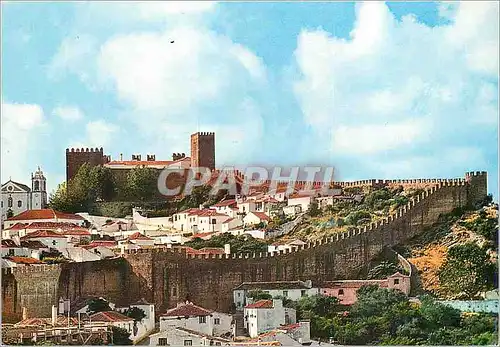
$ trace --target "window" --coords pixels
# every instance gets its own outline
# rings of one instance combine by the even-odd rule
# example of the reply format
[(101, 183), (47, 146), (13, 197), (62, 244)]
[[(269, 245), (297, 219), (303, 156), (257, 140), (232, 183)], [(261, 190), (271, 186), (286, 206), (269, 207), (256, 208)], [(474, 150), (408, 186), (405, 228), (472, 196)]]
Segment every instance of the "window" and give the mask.
[(3, 209), (3, 201), (1, 201), (1, 206)]
[(200, 316), (199, 319), (199, 323), (202, 324), (206, 323), (206, 316)]
[(37, 191), (39, 190), (39, 181), (35, 181), (34, 184), (34, 190)]
[(339, 289), (338, 291), (338, 295), (344, 295), (344, 290), (343, 289)]
[(8, 207), (12, 207), (13, 203), (13, 201), (12, 197), (9, 197), (8, 200)]
[(220, 342), (216, 342), (215, 345), (217, 346), (221, 346), (221, 343)]
[(192, 340), (184, 340), (184, 346), (192, 346)]
[(238, 297), (242, 296), (241, 295), (241, 293), (237, 293)]
[(301, 290), (301, 294), (302, 298), (304, 296), (306, 296), (306, 290)]
[(20, 200), (18, 200), (18, 206), (19, 208), (22, 207), (22, 201)]
[(212, 224), (216, 224), (216, 219), (212, 219)]
[(158, 345), (161, 346), (166, 346), (168, 345), (167, 338), (159, 338), (158, 341)]
[(397, 285), (399, 284), (399, 279), (394, 279), (394, 284)]
[(288, 296), (288, 291), (283, 291), (283, 296), (286, 297)]
[(15, 250), (13, 249), (9, 249), (8, 254), (9, 252), (9, 256), (14, 256), (15, 254)]
[(220, 318), (214, 318), (214, 324), (216, 325), (220, 325)]

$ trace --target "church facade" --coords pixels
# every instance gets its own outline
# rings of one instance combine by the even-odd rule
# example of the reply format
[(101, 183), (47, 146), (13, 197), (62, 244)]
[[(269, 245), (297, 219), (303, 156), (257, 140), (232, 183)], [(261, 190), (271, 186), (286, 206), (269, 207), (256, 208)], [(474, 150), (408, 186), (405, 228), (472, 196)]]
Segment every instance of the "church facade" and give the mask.
[(39, 167), (36, 172), (32, 173), (31, 182), (31, 188), (24, 184), (10, 180), (1, 185), (1, 218), (2, 222), (6, 219), (12, 216), (15, 216), (27, 210), (36, 209), (44, 209), (47, 205), (46, 179)]

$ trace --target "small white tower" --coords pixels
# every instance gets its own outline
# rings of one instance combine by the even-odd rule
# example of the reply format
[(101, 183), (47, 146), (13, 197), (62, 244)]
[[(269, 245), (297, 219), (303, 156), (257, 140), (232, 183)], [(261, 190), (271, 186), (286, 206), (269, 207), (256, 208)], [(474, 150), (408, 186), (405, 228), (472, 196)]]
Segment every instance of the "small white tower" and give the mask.
[(47, 205), (46, 179), (41, 170), (39, 166), (38, 169), (34, 174), (32, 172), (32, 198), (31, 196), (32, 201), (31, 206), (32, 209), (44, 209)]

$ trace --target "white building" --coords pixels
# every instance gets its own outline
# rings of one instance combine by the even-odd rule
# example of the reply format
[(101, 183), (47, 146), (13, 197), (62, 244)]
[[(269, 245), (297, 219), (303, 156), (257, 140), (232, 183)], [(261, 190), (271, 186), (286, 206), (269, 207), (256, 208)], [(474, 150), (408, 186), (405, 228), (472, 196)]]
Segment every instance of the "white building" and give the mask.
[(229, 218), (222, 223), (221, 230), (222, 233), (231, 233), (230, 230), (238, 228), (243, 226), (243, 224), (242, 220), (235, 218)]
[(295, 195), (291, 195), (288, 199), (288, 206), (294, 206), (298, 205), (300, 206), (302, 211), (306, 211), (308, 210), (311, 203), (313, 202), (314, 198), (313, 196), (305, 195), (293, 194)]
[(56, 250), (61, 251), (68, 247), (68, 241), (67, 237), (55, 232), (48, 230), (39, 230), (25, 236), (21, 238), (21, 241), (34, 240), (39, 241), (48, 247), (58, 249)]
[(39, 167), (38, 170), (31, 177), (32, 185), (30, 189), (27, 185), (10, 180), (2, 185), (1, 190), (1, 220), (3, 221), (9, 217), (17, 215), (27, 210), (34, 209), (42, 209), (46, 207), (47, 203), (46, 179)]
[(189, 302), (177, 304), (177, 307), (170, 309), (160, 316), (160, 332), (150, 336), (150, 345), (166, 345), (167, 342), (170, 345), (195, 345), (210, 345), (210, 341), (217, 342), (226, 342), (230, 340), (218, 338), (223, 336), (228, 337), (232, 336), (234, 332), (234, 326), (230, 315), (213, 311), (200, 307)]
[(212, 206), (210, 206), (210, 208), (216, 210), (218, 213), (225, 214), (231, 217), (233, 216), (233, 210), (237, 205), (237, 203), (235, 199), (231, 199), (223, 201), (222, 201)]
[(296, 301), (305, 296), (313, 296), (319, 294), (319, 288), (313, 288), (312, 283), (309, 279), (308, 281), (286, 281), (264, 282), (244, 282), (233, 289), (233, 298), (237, 310), (241, 310), (248, 304), (253, 303), (252, 299), (248, 297), (249, 293), (253, 291), (262, 291), (269, 294), (273, 297), (283, 297), (291, 300)]
[(290, 217), (293, 218), (297, 215), (301, 213), (302, 211), (301, 205), (293, 205), (291, 206), (287, 206), (283, 207), (283, 212), (286, 217)]
[(267, 225), (271, 220), (271, 218), (266, 214), (262, 212), (248, 212), (243, 219), (243, 222), (245, 226), (257, 225), (261, 223), (265, 225)]
[(115, 311), (104, 311), (95, 313), (90, 316), (90, 321), (93, 323), (103, 323), (121, 328), (126, 330), (130, 334), (129, 339), (133, 340), (134, 325), (134, 321), (133, 319)]
[(115, 310), (123, 314), (125, 314), (129, 308), (133, 308), (135, 307), (141, 309), (145, 313), (145, 317), (139, 322), (135, 322), (132, 331), (130, 338), (134, 341), (143, 337), (155, 329), (155, 308), (153, 304), (149, 303), (144, 299), (139, 300), (139, 301), (132, 304), (127, 307), (116, 308)]
[(300, 240), (293, 240), (289, 241), (286, 241), (276, 242), (270, 245), (268, 245), (268, 253), (276, 253), (282, 251), (294, 251), (298, 249), (301, 246), (305, 245), (306, 243)]
[(196, 305), (190, 302), (185, 303), (180, 303), (175, 307), (160, 315), (160, 332), (169, 329), (167, 328), (181, 327), (195, 331), (212, 336), (220, 336), (233, 332), (232, 323), (232, 318), (230, 315), (209, 310)]
[(238, 203), (238, 212), (244, 215), (245, 214), (256, 211), (256, 205), (255, 200), (248, 200), (250, 199), (243, 201), (240, 203)]
[(250, 337), (256, 337), (260, 334), (266, 331), (277, 328), (284, 325), (296, 323), (296, 311), (293, 309), (283, 307), (282, 299), (274, 299), (272, 300), (260, 300), (252, 304), (245, 306), (244, 311), (244, 324)]

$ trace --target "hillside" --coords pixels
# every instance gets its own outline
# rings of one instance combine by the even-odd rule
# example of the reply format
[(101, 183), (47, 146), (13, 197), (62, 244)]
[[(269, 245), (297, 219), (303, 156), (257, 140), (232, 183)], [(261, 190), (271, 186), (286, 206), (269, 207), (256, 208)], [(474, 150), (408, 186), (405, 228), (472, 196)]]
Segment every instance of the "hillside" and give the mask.
[[(421, 283), (421, 291), (431, 293), (443, 299), (452, 299), (457, 297), (466, 297), (464, 293), (458, 294), (450, 290), (439, 280), (445, 276), (441, 273), (447, 262), (450, 249), (457, 246), (465, 247), (472, 244), (485, 253), (485, 259), (493, 264), (497, 262), (497, 254), (498, 208), (498, 204), (492, 204), (479, 210), (467, 212), (460, 216), (451, 214), (442, 218), (438, 223), (404, 248), (409, 261), (417, 268)], [(487, 283), (484, 289), (492, 289), (492, 283)], [(461, 283), (457, 279), (456, 286), (460, 287)]]

